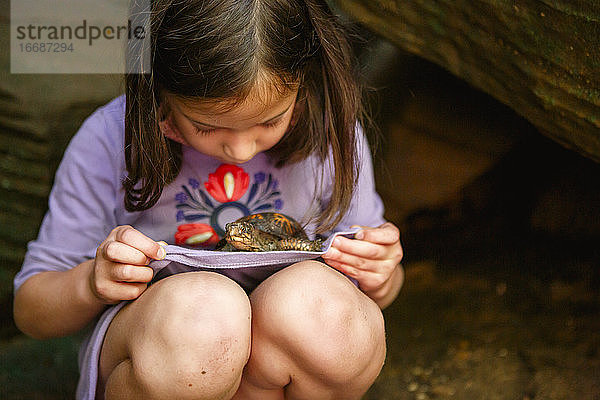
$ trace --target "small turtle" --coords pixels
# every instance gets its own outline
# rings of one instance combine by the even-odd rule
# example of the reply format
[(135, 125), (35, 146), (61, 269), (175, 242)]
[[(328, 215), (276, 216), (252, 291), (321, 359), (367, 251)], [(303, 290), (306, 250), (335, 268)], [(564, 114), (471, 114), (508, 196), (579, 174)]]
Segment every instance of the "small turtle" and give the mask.
[(319, 239), (311, 241), (299, 223), (291, 217), (278, 213), (266, 212), (246, 216), (225, 225), (226, 232), (224, 238), (216, 245), (216, 250), (225, 251), (277, 251), (288, 250), (311, 251), (321, 251), (323, 241)]

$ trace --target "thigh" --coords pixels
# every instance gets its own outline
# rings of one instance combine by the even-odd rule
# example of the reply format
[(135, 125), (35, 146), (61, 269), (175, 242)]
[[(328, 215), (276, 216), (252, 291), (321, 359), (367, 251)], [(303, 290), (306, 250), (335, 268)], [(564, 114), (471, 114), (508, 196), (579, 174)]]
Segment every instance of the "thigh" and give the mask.
[(203, 357), (216, 368), (220, 368), (217, 358), (226, 358), (234, 363), (234, 373), (239, 375), (249, 356), (250, 340), (250, 306), (248, 298), (239, 285), (227, 278), (211, 272), (191, 272), (171, 276), (152, 285), (136, 300), (124, 307), (113, 320), (105, 337), (100, 358), (98, 391), (101, 393), (112, 372), (122, 363), (126, 361), (131, 364), (139, 378), (158, 381), (168, 378), (164, 371), (182, 369), (192, 374), (206, 375), (206, 369), (196, 371)]

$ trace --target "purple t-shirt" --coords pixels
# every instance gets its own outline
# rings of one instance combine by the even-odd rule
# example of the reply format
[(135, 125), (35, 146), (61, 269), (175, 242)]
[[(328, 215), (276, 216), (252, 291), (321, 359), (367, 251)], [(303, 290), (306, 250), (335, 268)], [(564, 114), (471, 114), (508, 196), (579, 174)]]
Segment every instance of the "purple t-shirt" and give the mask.
[[(163, 240), (170, 244), (206, 246), (214, 245), (223, 232), (225, 224), (249, 213), (275, 211), (290, 215), (306, 226), (307, 233), (312, 237), (316, 226), (309, 219), (326, 206), (331, 190), (333, 175), (331, 160), (321, 163), (315, 155), (301, 162), (277, 169), (265, 154), (260, 153), (247, 163), (236, 165), (225, 164), (218, 160), (200, 153), (188, 146), (183, 146), (183, 159), (181, 171), (175, 181), (165, 188), (157, 204), (149, 210), (138, 212), (129, 212), (124, 209), (122, 181), (127, 176), (124, 157), (124, 128), (125, 96), (120, 96), (93, 113), (84, 123), (69, 145), (57, 171), (54, 185), (49, 198), (49, 209), (43, 220), (37, 239), (29, 243), (23, 267), (14, 280), (15, 290), (29, 277), (43, 271), (62, 271), (67, 270), (94, 256), (98, 246), (116, 226), (129, 224), (154, 240)], [(360, 132), (358, 144), (359, 148), (360, 172), (359, 181), (349, 211), (334, 231), (348, 230), (351, 225), (378, 226), (384, 222), (382, 202), (375, 190), (371, 157), (365, 136)]]

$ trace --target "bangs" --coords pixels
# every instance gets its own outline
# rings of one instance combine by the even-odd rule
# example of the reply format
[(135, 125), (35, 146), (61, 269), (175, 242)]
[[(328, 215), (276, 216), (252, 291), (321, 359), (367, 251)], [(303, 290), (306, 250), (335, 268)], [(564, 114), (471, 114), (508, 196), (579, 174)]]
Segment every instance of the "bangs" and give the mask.
[(267, 107), (278, 100), (288, 96), (299, 88), (301, 83), (301, 77), (294, 78), (281, 75), (272, 74), (260, 70), (256, 75), (254, 80), (238, 90), (231, 96), (223, 98), (211, 98), (205, 97), (172, 95), (188, 106), (201, 110), (208, 109), (213, 112), (218, 113), (225, 113), (230, 111), (243, 104), (250, 103), (258, 104)]

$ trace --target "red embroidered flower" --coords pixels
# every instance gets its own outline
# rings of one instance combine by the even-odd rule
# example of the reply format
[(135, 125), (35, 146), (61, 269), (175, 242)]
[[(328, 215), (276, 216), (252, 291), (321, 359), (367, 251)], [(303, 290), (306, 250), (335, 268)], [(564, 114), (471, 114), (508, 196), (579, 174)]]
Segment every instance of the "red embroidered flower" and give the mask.
[(249, 185), (249, 175), (241, 168), (237, 166), (228, 164), (223, 164), (218, 167), (215, 173), (209, 174), (208, 182), (204, 182), (205, 188), (213, 198), (222, 203), (230, 202), (239, 200), (245, 193)]
[(176, 245), (199, 246), (205, 247), (214, 246), (219, 241), (219, 237), (210, 225), (201, 223), (194, 223), (179, 225), (175, 236)]

